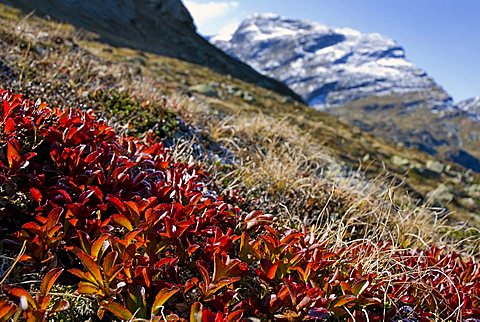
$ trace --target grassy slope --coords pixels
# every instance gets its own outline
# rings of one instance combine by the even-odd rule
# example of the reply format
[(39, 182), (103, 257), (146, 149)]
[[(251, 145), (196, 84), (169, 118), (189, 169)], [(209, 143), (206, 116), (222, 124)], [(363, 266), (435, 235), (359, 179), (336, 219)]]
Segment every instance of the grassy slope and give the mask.
[(452, 156), (462, 149), (476, 158), (480, 158), (480, 147), (478, 138), (480, 134), (480, 128), (479, 124), (457, 111), (451, 111), (432, 113), (430, 107), (417, 104), (414, 109), (408, 107), (408, 101), (412, 102), (421, 101), (421, 97), (413, 93), (408, 95), (398, 96), (393, 95), (389, 96), (371, 97), (353, 102), (331, 110), (331, 112), (339, 116), (344, 121), (349, 123), (358, 124), (376, 135), (388, 138), (396, 142), (403, 142), (407, 145), (418, 147), (432, 154), (438, 153), (438, 158), (455, 160)]
[[(455, 191), (455, 198), (449, 205), (454, 220), (478, 222), (478, 198), (465, 192), (464, 187), (479, 182), (478, 178), (452, 165), (448, 171), (429, 177), (412, 170), (403, 177), (408, 168), (423, 168), (430, 157), (418, 152), (391, 145), (338, 121), (335, 117), (308, 108), (267, 90), (215, 73), (203, 67), (174, 59), (122, 48), (114, 48), (94, 41), (92, 36), (77, 32), (73, 27), (33, 18), (23, 19), (17, 11), (1, 6), (0, 36), (2, 40), (0, 59), (10, 70), (2, 81), (16, 89), (58, 104), (65, 102), (74, 107), (97, 107), (102, 114), (116, 122), (117, 127), (135, 135), (135, 127), (146, 118), (155, 119), (164, 118), (166, 106), (173, 121), (160, 128), (171, 137), (182, 158), (182, 151), (197, 150), (225, 190), (237, 187), (253, 200), (244, 207), (259, 207), (276, 213), (287, 223), (314, 225), (334, 241), (344, 242), (353, 238), (386, 238), (401, 246), (422, 242), (447, 240), (466, 237), (473, 241), (472, 247), (477, 248), (478, 236), (475, 230), (444, 229), (443, 221), (435, 222), (435, 211), (417, 205), (417, 199), (424, 200), (427, 193), (445, 183)], [(191, 91), (191, 85), (210, 84), (216, 89), (216, 97), (208, 97)], [(391, 161), (395, 156), (409, 161), (409, 166), (401, 166)], [(118, 117), (118, 108), (124, 111), (125, 99), (129, 107), (123, 118)], [(475, 204), (465, 206), (461, 201), (473, 197)], [(108, 98), (113, 93), (120, 93), (113, 105)], [(106, 93), (110, 95), (92, 95), (92, 93)], [(360, 167), (358, 172), (348, 169)]]
[[(149, 54), (144, 54), (126, 49), (113, 49), (94, 42), (83, 42), (85, 48), (106, 59), (121, 62), (126, 60), (141, 61), (144, 72), (151, 77), (164, 79), (173, 92), (190, 93), (189, 89), (190, 85), (207, 84), (217, 85), (218, 97), (201, 97), (215, 112), (223, 117), (243, 118), (241, 117), (254, 118), (258, 113), (273, 118), (273, 124), (283, 120), (282, 124), (310, 135), (309, 144), (326, 151), (337, 159), (340, 164), (355, 168), (362, 162), (361, 168), (372, 178), (387, 172), (401, 180), (405, 179), (405, 187), (413, 196), (423, 198), (442, 183), (446, 183), (456, 194), (455, 198), (449, 205), (450, 209), (455, 210), (462, 219), (470, 218), (470, 214), (478, 213), (479, 207), (466, 207), (461, 203), (472, 196), (463, 191), (466, 185), (478, 182), (478, 177), (453, 164), (443, 164), (451, 169), (438, 175), (418, 173), (425, 168), (428, 160), (433, 161), (433, 157), (414, 150), (392, 145), (367, 133), (339, 121), (333, 116), (287, 100), (275, 94), (239, 81), (219, 75), (205, 68), (168, 58)], [(238, 90), (245, 93), (249, 93), (256, 99), (252, 102), (246, 101), (237, 95)], [(400, 166), (391, 161), (397, 157), (409, 160), (409, 164)], [(480, 200), (476, 195), (475, 203), (479, 204)]]

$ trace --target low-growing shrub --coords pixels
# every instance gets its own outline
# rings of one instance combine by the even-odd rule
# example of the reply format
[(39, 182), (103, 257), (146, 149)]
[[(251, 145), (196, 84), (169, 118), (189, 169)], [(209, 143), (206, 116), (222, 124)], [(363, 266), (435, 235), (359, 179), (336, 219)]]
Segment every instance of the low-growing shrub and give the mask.
[[(5, 276), (1, 282), (0, 320), (24, 318), (30, 321), (44, 321), (67, 309), (69, 299), (51, 291), (57, 281), (65, 285), (76, 285), (78, 294), (96, 300), (98, 319), (141, 320), (157, 319), (201, 321), (276, 320), (280, 321), (329, 320), (381, 321), (385, 320), (426, 321), (433, 319), (454, 320), (480, 318), (480, 268), (477, 262), (434, 246), (421, 250), (396, 250), (388, 244), (371, 244), (366, 241), (354, 243), (341, 249), (334, 249), (311, 233), (275, 227), (273, 216), (257, 211), (245, 213), (235, 205), (235, 197), (220, 197), (210, 186), (210, 179), (199, 165), (173, 162), (169, 151), (160, 142), (120, 137), (105, 122), (96, 121), (93, 114), (83, 111), (50, 109), (43, 103), (34, 103), (8, 91), (0, 90), (0, 103), (3, 109), (0, 113), (0, 164), (2, 239), (5, 248), (12, 256), (17, 252), (18, 269), (25, 273), (36, 272), (45, 276), (39, 288), (26, 288)], [(364, 268), (362, 258), (378, 255), (378, 264)]]

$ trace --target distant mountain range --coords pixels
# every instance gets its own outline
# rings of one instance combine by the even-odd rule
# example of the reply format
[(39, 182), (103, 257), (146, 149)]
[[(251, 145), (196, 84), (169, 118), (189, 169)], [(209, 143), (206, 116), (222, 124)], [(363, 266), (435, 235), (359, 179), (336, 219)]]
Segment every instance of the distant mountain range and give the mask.
[(333, 28), (315, 22), (292, 19), (273, 14), (256, 14), (242, 22), (236, 31), (229, 37), (214, 36), (209, 38), (211, 42), (232, 56), (252, 66), (258, 71), (283, 82), (303, 97), (312, 107), (325, 110), (362, 129), (406, 146), (414, 147), (433, 155), (437, 155), (476, 171), (480, 171), (480, 98), (476, 97), (454, 104), (449, 94), (424, 71), (407, 60), (404, 49), (392, 39), (376, 33), (367, 34), (348, 28)]
[(76, 26), (95, 33), (99, 35), (100, 40), (115, 46), (134, 48), (140, 50), (176, 58), (208, 67), (222, 74), (228, 74), (243, 80), (278, 92), (284, 95), (290, 96), (297, 100), (302, 99), (282, 83), (258, 73), (249, 66), (234, 59), (212, 45), (198, 34), (191, 15), (180, 0), (36, 0), (0, 0), (0, 2), (22, 9), (26, 13), (34, 11), (38, 16), (47, 15), (54, 19), (70, 23)]

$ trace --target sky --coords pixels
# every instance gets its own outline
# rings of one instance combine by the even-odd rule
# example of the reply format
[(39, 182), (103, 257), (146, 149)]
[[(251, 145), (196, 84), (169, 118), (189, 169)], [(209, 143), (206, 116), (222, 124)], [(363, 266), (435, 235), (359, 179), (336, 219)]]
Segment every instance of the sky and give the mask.
[(241, 21), (252, 14), (270, 12), (293, 18), (313, 20), (334, 27), (349, 27), (364, 32), (377, 32), (395, 39), (406, 51), (408, 60), (423, 69), (451, 94), (455, 101), (475, 96), (480, 96), (480, 0), (239, 0), (235, 1), (223, 0), (182, 0), (193, 16), (199, 32), (204, 35), (224, 34), (234, 31)]

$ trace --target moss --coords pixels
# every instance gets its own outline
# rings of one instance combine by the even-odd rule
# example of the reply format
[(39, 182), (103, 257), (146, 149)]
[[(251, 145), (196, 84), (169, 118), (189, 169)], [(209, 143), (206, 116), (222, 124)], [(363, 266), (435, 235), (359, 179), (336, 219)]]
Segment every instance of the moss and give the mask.
[(112, 90), (108, 91), (99, 90), (89, 94), (89, 99), (93, 101), (99, 112), (104, 113), (108, 119), (127, 130), (128, 134), (136, 136), (142, 136), (151, 130), (157, 136), (165, 138), (173, 138), (179, 124), (179, 121), (175, 113), (169, 109), (164, 103), (162, 106), (154, 105), (144, 106), (138, 101), (131, 97), (128, 93)]

